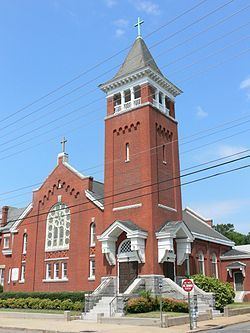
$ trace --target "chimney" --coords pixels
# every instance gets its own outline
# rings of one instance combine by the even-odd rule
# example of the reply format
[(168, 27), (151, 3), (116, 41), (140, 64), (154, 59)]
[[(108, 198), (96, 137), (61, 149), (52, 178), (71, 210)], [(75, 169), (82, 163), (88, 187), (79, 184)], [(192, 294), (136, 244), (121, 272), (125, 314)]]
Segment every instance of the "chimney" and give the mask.
[(211, 219), (207, 220), (206, 219), (206, 223), (211, 227), (213, 227), (213, 220)]
[(7, 223), (8, 213), (9, 207), (7, 206), (3, 206), (2, 209), (2, 219), (0, 225), (0, 227), (4, 227)]
[(88, 190), (92, 191), (93, 189), (93, 176), (92, 178), (90, 175), (89, 180)]

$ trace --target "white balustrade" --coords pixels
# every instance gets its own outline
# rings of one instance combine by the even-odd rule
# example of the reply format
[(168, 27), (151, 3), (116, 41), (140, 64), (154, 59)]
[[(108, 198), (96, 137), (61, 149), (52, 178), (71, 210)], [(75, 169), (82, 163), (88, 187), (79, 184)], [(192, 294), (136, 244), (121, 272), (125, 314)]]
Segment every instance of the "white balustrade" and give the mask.
[(127, 101), (129, 102), (124, 103), (124, 109), (127, 110), (131, 108), (131, 103), (132, 105), (131, 101)]
[(140, 97), (136, 99), (134, 99), (134, 106), (142, 105), (141, 104), (141, 97)]
[(115, 113), (121, 112), (122, 109), (122, 105), (120, 104), (118, 105), (117, 105), (113, 108), (115, 109)]

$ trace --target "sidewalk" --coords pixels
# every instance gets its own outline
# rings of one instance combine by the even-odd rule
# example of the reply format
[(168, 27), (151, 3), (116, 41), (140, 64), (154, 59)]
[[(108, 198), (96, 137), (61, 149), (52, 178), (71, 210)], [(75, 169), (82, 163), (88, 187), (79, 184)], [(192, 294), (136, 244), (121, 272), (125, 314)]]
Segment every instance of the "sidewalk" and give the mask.
[[(140, 326), (135, 326), (108, 324), (101, 324), (77, 320), (75, 321), (68, 322), (61, 320), (48, 319), (44, 320), (40, 319), (32, 319), (10, 318), (5, 317), (3, 312), (0, 317), (0, 328), (13, 328), (22, 330), (27, 329), (27, 332), (32, 331), (42, 333), (59, 333), (64, 332), (71, 333), (82, 332), (105, 333), (126, 333), (130, 332), (137, 333), (157, 333), (161, 332), (172, 333), (182, 333), (189, 332), (189, 326), (187, 325), (176, 326), (168, 328), (164, 328)], [(217, 326), (225, 326), (250, 321), (250, 314), (241, 315), (232, 317), (222, 317), (211, 320), (198, 323), (199, 327), (196, 331), (208, 330)]]

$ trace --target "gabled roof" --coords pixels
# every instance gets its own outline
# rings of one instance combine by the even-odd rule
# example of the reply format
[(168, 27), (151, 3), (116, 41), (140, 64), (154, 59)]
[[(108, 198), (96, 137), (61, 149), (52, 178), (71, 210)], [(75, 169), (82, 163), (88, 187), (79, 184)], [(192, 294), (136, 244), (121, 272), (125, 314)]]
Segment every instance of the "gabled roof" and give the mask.
[(243, 256), (247, 256), (247, 254), (250, 258), (250, 253), (245, 251), (241, 251), (234, 248), (232, 249), (231, 249), (223, 254), (221, 257), (223, 258), (224, 257), (232, 257)]
[(183, 220), (192, 233), (194, 237), (195, 238), (209, 240), (212, 242), (225, 244), (231, 246), (235, 245), (232, 241), (217, 231), (208, 224), (205, 219), (194, 212), (191, 209), (187, 208), (183, 211)]
[[(7, 223), (4, 227), (0, 227), (0, 232), (9, 232), (11, 228), (23, 213), (26, 209), (27, 207), (22, 208), (18, 208), (9, 206), (7, 221)], [(0, 216), (0, 223), (2, 220), (2, 216)]]
[(141, 37), (137, 37), (135, 41), (126, 58), (122, 65), (114, 77), (113, 80), (129, 74), (137, 70), (142, 69), (146, 67), (150, 67), (159, 74), (163, 76), (163, 75), (158, 67), (151, 54), (143, 39)]
[(238, 261), (236, 262), (231, 263), (225, 267), (229, 268), (227, 269), (233, 269), (237, 268), (244, 267), (247, 265), (241, 262)]

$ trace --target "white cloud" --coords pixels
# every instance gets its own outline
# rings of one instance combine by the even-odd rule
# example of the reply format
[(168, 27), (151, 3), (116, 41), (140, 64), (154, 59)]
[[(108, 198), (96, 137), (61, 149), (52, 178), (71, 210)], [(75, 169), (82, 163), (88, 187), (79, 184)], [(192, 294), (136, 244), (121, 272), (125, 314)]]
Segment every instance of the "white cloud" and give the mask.
[(225, 144), (223, 145), (218, 146), (217, 150), (215, 150), (216, 154), (220, 157), (226, 157), (230, 155), (236, 154), (242, 151), (247, 150), (247, 148), (242, 146), (238, 146), (228, 145)]
[[(199, 213), (203, 216), (214, 219), (218, 220), (217, 223), (220, 223), (220, 219), (223, 219), (232, 217), (232, 215), (237, 213), (244, 209), (248, 208), (250, 204), (250, 198), (244, 199), (246, 198), (242, 199), (233, 199), (220, 201), (216, 201), (197, 204), (194, 204), (193, 209)], [(230, 224), (230, 219), (229, 222)]]
[(117, 0), (105, 0), (106, 6), (110, 8), (114, 7), (117, 3)]
[(136, 0), (138, 1), (133, 1), (133, 3), (138, 11), (145, 12), (147, 14), (155, 15), (159, 15), (160, 14), (160, 10), (159, 5), (150, 0)]
[(199, 118), (204, 118), (208, 116), (208, 114), (201, 106), (197, 106), (196, 111), (196, 116)]
[(246, 93), (248, 98), (250, 99), (250, 76), (248, 77), (240, 83), (240, 89), (244, 90)]
[(122, 28), (127, 27), (129, 22), (128, 20), (121, 18), (119, 19), (118, 19), (113, 22), (115, 26)]
[(124, 35), (125, 34), (125, 30), (123, 29), (122, 29), (119, 28), (115, 30), (115, 36), (119, 38), (120, 37)]
[(117, 27), (115, 31), (115, 36), (118, 38), (124, 35), (126, 31), (125, 29), (128, 27), (129, 21), (123, 18), (121, 18), (116, 20), (112, 23)]

